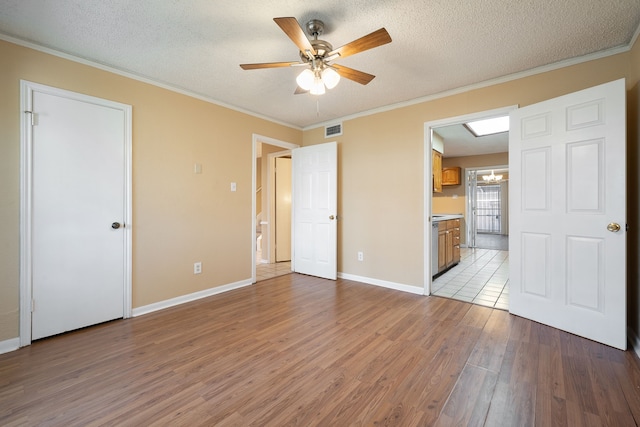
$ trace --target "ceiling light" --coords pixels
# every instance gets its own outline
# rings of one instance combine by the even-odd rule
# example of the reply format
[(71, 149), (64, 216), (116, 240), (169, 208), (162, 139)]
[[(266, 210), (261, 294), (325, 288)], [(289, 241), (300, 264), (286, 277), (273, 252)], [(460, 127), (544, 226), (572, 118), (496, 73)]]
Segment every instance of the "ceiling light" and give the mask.
[(507, 132), (509, 129), (509, 116), (503, 116), (489, 119), (485, 119), (466, 123), (464, 125), (473, 135), (477, 137), (489, 135), (498, 133)]
[(309, 92), (313, 95), (321, 95), (325, 93), (325, 86), (321, 78), (321, 77), (316, 76), (315, 78), (314, 76), (314, 81), (312, 86)]
[(328, 67), (321, 70), (319, 67), (314, 69), (308, 68), (301, 72), (296, 79), (297, 84), (304, 90), (307, 91), (314, 95), (321, 95), (325, 93), (325, 87), (328, 89), (332, 89), (337, 85), (340, 80), (340, 75), (334, 70)]
[(322, 79), (324, 83), (328, 89), (332, 89), (338, 84), (340, 80), (340, 76), (334, 69), (330, 68), (325, 68), (322, 72)]
[(296, 79), (297, 84), (303, 89), (309, 91), (312, 87), (314, 82), (315, 76), (312, 70), (307, 68), (299, 75)]
[(491, 172), (491, 175), (483, 175), (482, 177), (485, 182), (498, 182), (502, 180), (503, 175), (495, 175), (493, 169)]

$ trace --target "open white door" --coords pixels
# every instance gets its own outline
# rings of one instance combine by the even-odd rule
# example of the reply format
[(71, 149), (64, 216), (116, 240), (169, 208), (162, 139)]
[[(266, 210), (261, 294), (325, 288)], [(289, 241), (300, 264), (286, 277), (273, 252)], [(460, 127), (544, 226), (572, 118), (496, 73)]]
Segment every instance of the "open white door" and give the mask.
[(626, 349), (626, 188), (625, 81), (612, 82), (516, 110), (511, 113), (511, 128), (509, 138), (510, 196), (510, 312), (620, 349)]
[(336, 280), (337, 274), (337, 142), (333, 142), (294, 149), (292, 153), (292, 169), (293, 181), (292, 185), (293, 201), (293, 255), (292, 270), (296, 272)]

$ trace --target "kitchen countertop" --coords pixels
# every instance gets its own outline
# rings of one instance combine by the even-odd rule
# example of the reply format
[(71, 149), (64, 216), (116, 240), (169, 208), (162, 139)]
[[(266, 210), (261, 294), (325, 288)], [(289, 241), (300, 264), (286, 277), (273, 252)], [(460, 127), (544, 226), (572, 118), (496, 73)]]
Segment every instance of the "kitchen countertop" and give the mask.
[(462, 214), (432, 214), (432, 222), (437, 222), (445, 220), (458, 219), (464, 218)]

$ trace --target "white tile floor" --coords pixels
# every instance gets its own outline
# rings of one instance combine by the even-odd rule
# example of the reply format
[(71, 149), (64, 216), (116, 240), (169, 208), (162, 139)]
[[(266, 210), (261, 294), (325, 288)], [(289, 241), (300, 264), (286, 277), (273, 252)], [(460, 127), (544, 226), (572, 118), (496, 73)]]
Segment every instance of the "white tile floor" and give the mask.
[(461, 248), (461, 260), (459, 264), (432, 281), (432, 295), (445, 297), (500, 309), (508, 310), (509, 296), (508, 271), (508, 251), (488, 249), (477, 249)]
[(291, 273), (291, 262), (280, 262), (278, 263), (269, 264), (261, 263), (256, 265), (256, 281), (260, 281), (279, 276)]

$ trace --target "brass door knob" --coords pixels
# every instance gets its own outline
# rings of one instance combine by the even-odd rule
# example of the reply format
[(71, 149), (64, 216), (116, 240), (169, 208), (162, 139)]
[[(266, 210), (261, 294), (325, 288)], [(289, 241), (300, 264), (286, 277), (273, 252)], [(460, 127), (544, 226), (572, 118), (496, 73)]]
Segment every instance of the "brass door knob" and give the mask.
[(329, 218), (330, 220), (334, 220), (335, 219), (334, 215), (330, 215)]
[(120, 228), (121, 224), (117, 222), (113, 222), (115, 223), (112, 223), (111, 227), (114, 229), (116, 229)]
[(619, 224), (617, 223), (609, 223), (607, 226), (607, 230), (611, 232), (618, 232), (620, 229), (621, 228)]

